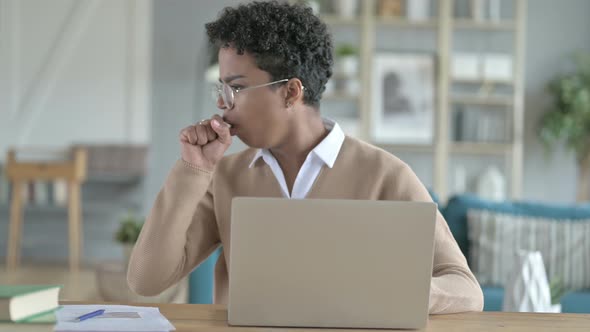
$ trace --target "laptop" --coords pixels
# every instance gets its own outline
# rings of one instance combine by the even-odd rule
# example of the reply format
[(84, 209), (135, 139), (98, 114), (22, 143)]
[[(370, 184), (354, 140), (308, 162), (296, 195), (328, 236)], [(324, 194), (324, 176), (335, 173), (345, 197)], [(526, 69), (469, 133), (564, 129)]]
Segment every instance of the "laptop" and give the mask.
[(425, 327), (428, 319), (429, 297), (433, 260), (433, 247), (437, 204), (430, 202), (405, 202), (348, 200), (263, 198), (239, 197), (232, 200), (229, 276), (228, 321), (231, 326), (251, 326), (342, 328), (375, 328), (416, 329)]

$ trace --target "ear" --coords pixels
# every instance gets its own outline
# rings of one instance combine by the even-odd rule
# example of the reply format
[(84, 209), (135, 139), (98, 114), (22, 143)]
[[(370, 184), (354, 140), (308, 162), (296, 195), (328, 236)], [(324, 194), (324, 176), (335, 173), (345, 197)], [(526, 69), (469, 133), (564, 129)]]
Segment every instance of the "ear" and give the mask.
[(294, 78), (289, 80), (286, 84), (285, 88), (285, 105), (288, 109), (292, 105), (293, 105), (303, 100), (304, 94), (304, 87), (300, 79)]

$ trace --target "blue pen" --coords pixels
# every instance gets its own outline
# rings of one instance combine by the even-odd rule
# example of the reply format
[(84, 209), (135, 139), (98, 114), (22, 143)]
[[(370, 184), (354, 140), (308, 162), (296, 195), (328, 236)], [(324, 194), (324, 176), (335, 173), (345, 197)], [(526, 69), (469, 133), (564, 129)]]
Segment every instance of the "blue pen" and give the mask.
[(88, 313), (80, 316), (76, 318), (76, 321), (80, 322), (88, 319), (94, 317), (102, 315), (105, 311), (104, 309), (100, 309), (93, 312)]

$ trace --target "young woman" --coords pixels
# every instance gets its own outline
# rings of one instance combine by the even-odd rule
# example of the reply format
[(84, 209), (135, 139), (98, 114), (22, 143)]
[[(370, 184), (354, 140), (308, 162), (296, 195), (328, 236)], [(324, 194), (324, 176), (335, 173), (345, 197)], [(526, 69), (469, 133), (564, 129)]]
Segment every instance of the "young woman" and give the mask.
[[(225, 8), (217, 20), (205, 25), (210, 42), (219, 48), (220, 83), (218, 89), (217, 107), (224, 113), (182, 129), (179, 136), (181, 156), (171, 171), (154, 204), (131, 257), (128, 273), (128, 283), (136, 293), (146, 295), (158, 294), (187, 275), (222, 244), (224, 250), (215, 267), (215, 303), (227, 303), (231, 198), (238, 196), (305, 198), (330, 198), (376, 200), (432, 201), (427, 191), (408, 165), (389, 153), (344, 134), (338, 124), (320, 116), (320, 99), (326, 83), (332, 74), (332, 41), (325, 25), (307, 7), (274, 2), (253, 2), (233, 8)], [(430, 299), (430, 313), (445, 313), (481, 310), (483, 305), (482, 291), (442, 216), (438, 213), (435, 237), (434, 265)], [(224, 157), (224, 153), (232, 142), (232, 136), (237, 136), (251, 148), (239, 153)]]

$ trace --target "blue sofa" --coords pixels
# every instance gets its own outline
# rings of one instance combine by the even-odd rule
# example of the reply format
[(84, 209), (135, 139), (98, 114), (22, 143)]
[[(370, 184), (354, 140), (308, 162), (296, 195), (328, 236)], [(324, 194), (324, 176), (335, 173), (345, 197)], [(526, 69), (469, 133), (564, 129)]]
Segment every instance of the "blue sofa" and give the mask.
[[(461, 195), (452, 197), (448, 202), (447, 207), (440, 208), (459, 246), (466, 257), (469, 258), (469, 249), (467, 227), (467, 209), (484, 209), (497, 212), (522, 215), (534, 217), (539, 217), (565, 219), (590, 219), (590, 205), (568, 206), (564, 206), (527, 202), (492, 202), (484, 200), (472, 195)], [(562, 312), (577, 313), (590, 313), (590, 289), (580, 291), (572, 292), (565, 295), (561, 300), (562, 308)], [(500, 311), (502, 306), (504, 292), (502, 287), (491, 287), (486, 285), (482, 285), (484, 296), (484, 310), (489, 311)]]
[[(524, 202), (489, 202), (472, 195), (459, 195), (451, 198), (446, 207), (439, 207), (447, 222), (464, 255), (469, 259), (469, 248), (467, 234), (467, 211), (471, 208), (492, 210), (492, 211), (538, 217), (580, 219), (590, 219), (590, 204), (578, 206), (563, 206)], [(189, 278), (189, 303), (211, 303), (212, 299), (213, 275), (213, 267), (220, 253), (219, 249), (202, 264), (192, 272)], [(578, 313), (590, 313), (590, 289), (567, 294), (563, 297), (561, 303), (563, 312)], [(484, 296), (484, 311), (501, 311), (504, 292), (502, 288), (482, 285)], [(438, 201), (436, 195), (431, 193), (434, 200)]]

